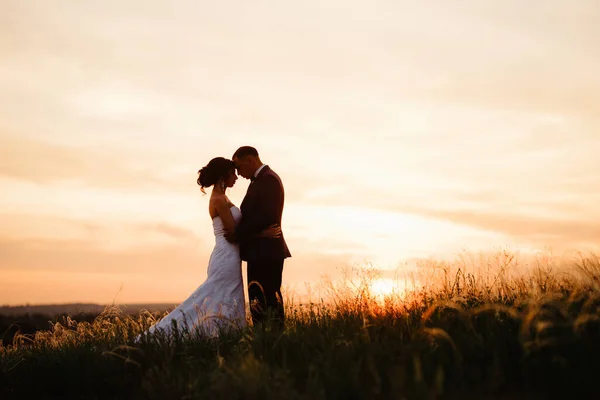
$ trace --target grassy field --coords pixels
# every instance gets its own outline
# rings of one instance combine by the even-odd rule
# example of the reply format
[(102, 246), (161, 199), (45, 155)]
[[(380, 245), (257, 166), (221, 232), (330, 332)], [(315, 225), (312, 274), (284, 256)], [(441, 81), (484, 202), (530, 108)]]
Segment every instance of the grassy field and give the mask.
[(353, 271), (346, 281), (329, 284), (330, 302), (315, 301), (301, 306), (288, 301), (286, 330), (278, 331), (265, 326), (233, 332), (224, 332), (219, 338), (209, 339), (183, 333), (170, 342), (159, 336), (144, 339), (139, 345), (132, 339), (151, 324), (156, 316), (149, 313), (129, 316), (113, 306), (91, 321), (75, 321), (65, 317), (49, 329), (30, 335), (17, 335), (12, 345), (0, 347), (0, 399), (44, 398), (117, 399), (391, 399), (493, 399), (600, 398), (596, 375), (600, 368), (600, 259), (595, 256), (580, 257), (560, 271), (552, 261), (542, 260), (523, 269), (514, 255), (502, 252), (488, 259), (460, 259), (453, 263), (433, 263), (423, 267), (418, 281), (423, 282), (402, 295), (392, 294), (381, 300), (370, 292), (370, 284), (377, 274), (374, 270)]

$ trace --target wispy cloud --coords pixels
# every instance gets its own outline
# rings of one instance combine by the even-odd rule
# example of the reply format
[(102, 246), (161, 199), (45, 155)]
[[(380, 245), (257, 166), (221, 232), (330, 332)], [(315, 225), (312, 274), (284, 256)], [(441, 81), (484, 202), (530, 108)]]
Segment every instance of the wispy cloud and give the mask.
[(172, 182), (167, 179), (163, 179), (147, 165), (142, 165), (130, 156), (117, 149), (71, 146), (38, 140), (22, 138), (0, 137), (0, 175), (10, 178), (27, 181), (32, 181), (41, 184), (64, 181), (81, 183), (98, 187), (111, 187), (117, 189), (123, 189), (129, 187), (141, 188), (146, 187), (160, 187), (163, 191), (172, 186)]
[(588, 247), (600, 243), (600, 228), (598, 224), (600, 218), (598, 214), (580, 220), (566, 219), (541, 218), (525, 214), (507, 213), (491, 213), (472, 211), (428, 210), (413, 209), (412, 211), (419, 214), (472, 226), (486, 230), (504, 233), (521, 241), (540, 247), (549, 246), (563, 250), (576, 250), (582, 246)]

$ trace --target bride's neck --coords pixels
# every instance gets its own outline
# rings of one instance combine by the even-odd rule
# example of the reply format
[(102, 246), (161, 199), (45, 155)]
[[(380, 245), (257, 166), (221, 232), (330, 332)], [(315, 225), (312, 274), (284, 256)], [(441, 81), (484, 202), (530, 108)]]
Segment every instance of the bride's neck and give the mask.
[(213, 189), (212, 193), (216, 194), (225, 195), (226, 188), (224, 191), (222, 188), (216, 185), (213, 188)]

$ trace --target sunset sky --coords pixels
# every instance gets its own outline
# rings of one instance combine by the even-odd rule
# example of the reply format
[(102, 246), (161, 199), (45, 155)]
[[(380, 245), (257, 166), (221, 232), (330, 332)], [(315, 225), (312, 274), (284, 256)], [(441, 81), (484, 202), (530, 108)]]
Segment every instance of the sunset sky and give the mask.
[[(297, 289), (345, 266), (369, 262), (392, 271), (407, 259), (451, 257), (463, 248), (475, 251), (505, 247), (533, 251), (550, 248), (557, 252), (598, 249), (600, 237), (600, 4), (597, 0), (465, 1), (424, 0), (186, 1), (115, 0), (87, 1), (3, 0), (0, 9), (0, 304), (87, 302), (180, 302), (206, 278), (206, 266), (214, 241), (207, 203), (196, 184), (197, 170), (215, 156), (230, 157), (239, 145), (255, 145), (265, 162), (280, 174), (286, 190), (283, 230), (294, 257), (285, 262), (284, 284)], [(229, 196), (239, 206), (249, 182), (241, 178)]]

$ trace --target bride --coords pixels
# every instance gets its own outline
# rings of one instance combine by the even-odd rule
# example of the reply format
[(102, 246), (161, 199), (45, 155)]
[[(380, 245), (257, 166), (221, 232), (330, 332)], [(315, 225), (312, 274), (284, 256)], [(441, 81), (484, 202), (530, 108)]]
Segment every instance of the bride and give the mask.
[[(213, 187), (209, 202), (209, 212), (212, 222), (215, 238), (215, 244), (208, 263), (207, 278), (185, 301), (149, 329), (148, 333), (162, 332), (168, 335), (172, 333), (172, 328), (175, 323), (178, 330), (185, 328), (191, 332), (196, 331), (209, 336), (217, 336), (222, 328), (243, 328), (246, 324), (246, 310), (239, 248), (237, 244), (228, 242), (225, 238), (226, 233), (234, 232), (236, 224), (241, 220), (241, 210), (227, 198), (226, 189), (232, 187), (237, 180), (233, 161), (221, 157), (214, 158), (199, 171), (197, 182), (204, 194), (207, 187)], [(281, 228), (272, 226), (259, 233), (260, 237), (275, 238), (281, 236)]]

